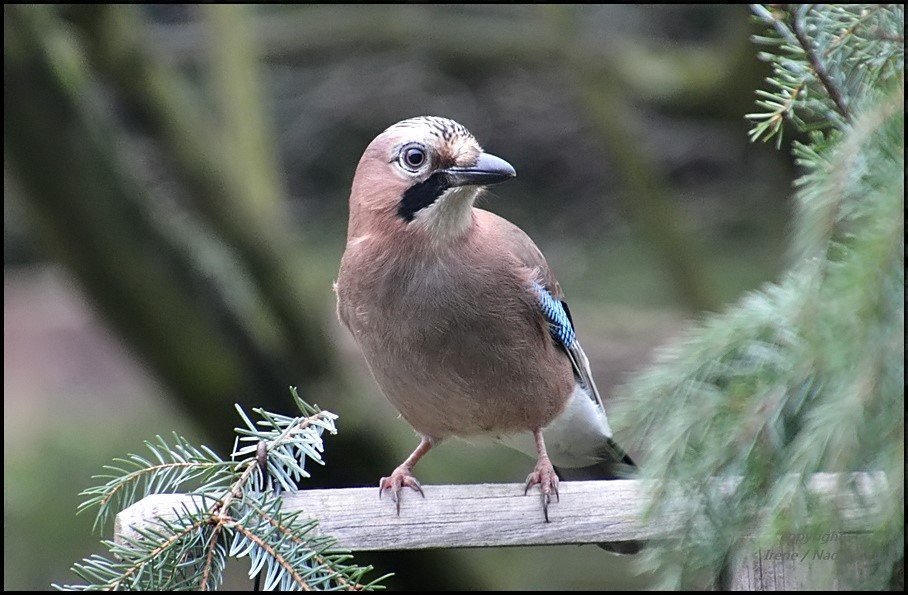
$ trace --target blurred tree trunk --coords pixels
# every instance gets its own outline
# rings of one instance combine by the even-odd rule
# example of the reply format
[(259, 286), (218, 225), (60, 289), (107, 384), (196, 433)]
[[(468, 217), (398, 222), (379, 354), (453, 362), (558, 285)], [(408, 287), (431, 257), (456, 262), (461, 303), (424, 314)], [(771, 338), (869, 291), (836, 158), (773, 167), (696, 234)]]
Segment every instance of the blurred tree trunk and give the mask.
[(210, 96), (214, 98), (219, 108), (218, 126), (214, 133), (219, 135), (228, 169), (238, 169), (244, 173), (237, 181), (245, 185), (239, 191), (252, 210), (264, 220), (274, 222), (280, 221), (282, 202), (285, 194), (277, 166), (276, 152), (270, 119), (265, 117), (267, 103), (261, 88), (268, 89), (266, 69), (259, 67), (260, 50), (256, 33), (247, 23), (254, 18), (250, 6), (206, 4), (199, 7), (208, 27), (209, 49)]
[(685, 230), (682, 217), (668, 193), (664, 174), (643, 149), (641, 127), (638, 121), (638, 111), (631, 108), (615, 61), (592, 62), (582, 48), (577, 47), (573, 40), (579, 38), (579, 18), (576, 6), (558, 5), (544, 5), (539, 7), (543, 23), (554, 32), (565, 59), (576, 63), (576, 92), (590, 124), (627, 188), (625, 210), (650, 248), (660, 260), (671, 277), (681, 302), (694, 311), (718, 309), (719, 303), (714, 283), (705, 269), (696, 238)]
[(144, 41), (143, 24), (136, 6), (105, 6), (73, 7), (68, 13), (84, 35), (91, 64), (113, 85), (159, 145), (173, 172), (187, 187), (192, 206), (236, 257), (261, 294), (262, 305), (281, 349), (291, 354), (293, 367), (309, 378), (318, 378), (330, 370), (330, 357), (320, 336), (322, 332), (319, 319), (307, 305), (312, 301), (306, 285), (305, 265), (295, 246), (296, 239), (275, 204), (276, 184), (261, 181), (270, 177), (261, 159), (241, 164), (235, 163), (214, 130), (216, 123), (176, 74), (157, 58)]
[(46, 7), (5, 7), (4, 136), (7, 158), (39, 234), (55, 255), (71, 268), (99, 308), (177, 394), (192, 395), (181, 402), (192, 415), (211, 421), (213, 427), (231, 428), (230, 400), (255, 403), (255, 395), (282, 395), (287, 381), (277, 373), (279, 367), (224, 305), (219, 289), (199, 272), (143, 205), (152, 200), (147, 191), (131, 174), (109, 120), (92, 97), (95, 93), (88, 67), (73, 42)]
[(596, 132), (608, 157), (616, 167), (627, 189), (624, 209), (651, 251), (655, 254), (670, 276), (681, 303), (693, 311), (716, 310), (721, 305), (717, 297), (716, 284), (705, 268), (700, 246), (694, 235), (687, 231), (676, 203), (671, 200), (663, 173), (646, 154), (642, 146), (639, 123), (625, 96), (609, 77), (595, 76), (591, 72), (577, 81), (579, 95), (589, 121)]

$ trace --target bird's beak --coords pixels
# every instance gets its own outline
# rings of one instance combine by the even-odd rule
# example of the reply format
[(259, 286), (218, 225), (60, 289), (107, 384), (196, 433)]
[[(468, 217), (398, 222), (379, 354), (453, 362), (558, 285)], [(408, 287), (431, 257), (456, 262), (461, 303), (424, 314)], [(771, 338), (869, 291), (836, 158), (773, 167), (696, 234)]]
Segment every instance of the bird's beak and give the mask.
[(496, 156), (486, 153), (481, 153), (475, 164), (468, 167), (451, 167), (444, 170), (447, 175), (449, 186), (462, 186), (471, 185), (484, 186), (503, 182), (516, 176), (516, 171), (508, 162)]

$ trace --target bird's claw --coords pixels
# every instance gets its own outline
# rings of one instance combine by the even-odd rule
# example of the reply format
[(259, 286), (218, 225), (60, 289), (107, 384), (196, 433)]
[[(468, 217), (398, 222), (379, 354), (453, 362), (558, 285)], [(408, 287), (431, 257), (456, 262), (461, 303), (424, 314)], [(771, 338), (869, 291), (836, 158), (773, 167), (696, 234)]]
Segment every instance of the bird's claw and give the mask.
[(536, 466), (533, 471), (528, 475), (525, 486), (525, 496), (531, 487), (539, 484), (543, 501), (543, 509), (545, 522), (549, 522), (548, 511), (548, 506), (551, 501), (552, 494), (557, 502), (561, 499), (558, 492), (559, 480), (554, 468), (547, 457), (538, 460)]
[(400, 493), (403, 487), (408, 487), (418, 492), (424, 498), (425, 496), (420, 484), (407, 468), (400, 466), (395, 469), (389, 477), (381, 477), (379, 487), (379, 498), (385, 490), (390, 490), (392, 500), (396, 505), (396, 512), (399, 517), (400, 513)]

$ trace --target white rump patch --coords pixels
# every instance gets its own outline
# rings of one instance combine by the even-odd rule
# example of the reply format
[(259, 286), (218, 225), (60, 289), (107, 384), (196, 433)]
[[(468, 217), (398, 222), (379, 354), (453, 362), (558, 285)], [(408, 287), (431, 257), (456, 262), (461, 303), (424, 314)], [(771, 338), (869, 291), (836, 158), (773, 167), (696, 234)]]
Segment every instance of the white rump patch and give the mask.
[[(589, 466), (601, 461), (601, 454), (605, 440), (613, 435), (604, 410), (592, 400), (579, 384), (575, 384), (575, 388), (564, 411), (543, 430), (543, 436), (550, 460), (556, 466), (570, 468)], [(533, 458), (537, 457), (535, 442), (532, 433), (526, 432), (521, 434), (499, 437), (498, 441)]]

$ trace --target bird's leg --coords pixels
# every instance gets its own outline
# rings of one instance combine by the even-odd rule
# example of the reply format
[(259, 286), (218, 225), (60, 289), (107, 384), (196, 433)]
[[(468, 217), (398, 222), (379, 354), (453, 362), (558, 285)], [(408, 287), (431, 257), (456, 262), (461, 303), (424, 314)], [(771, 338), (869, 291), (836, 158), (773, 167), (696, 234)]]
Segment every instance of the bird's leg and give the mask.
[(533, 431), (538, 455), (537, 463), (533, 471), (527, 478), (525, 488), (525, 496), (531, 487), (538, 484), (541, 490), (543, 498), (543, 508), (545, 521), (549, 523), (548, 512), (548, 507), (553, 493), (557, 501), (560, 497), (558, 491), (559, 479), (548, 457), (541, 429)]
[(398, 516), (400, 512), (400, 496), (399, 494), (403, 486), (409, 487), (420, 493), (424, 497), (423, 491), (419, 483), (411, 473), (411, 470), (415, 465), (432, 447), (432, 441), (426, 437), (422, 437), (420, 444), (403, 463), (396, 468), (389, 477), (382, 477), (380, 480), (380, 488), (379, 497), (386, 489), (390, 490), (392, 499), (396, 504), (396, 509)]

